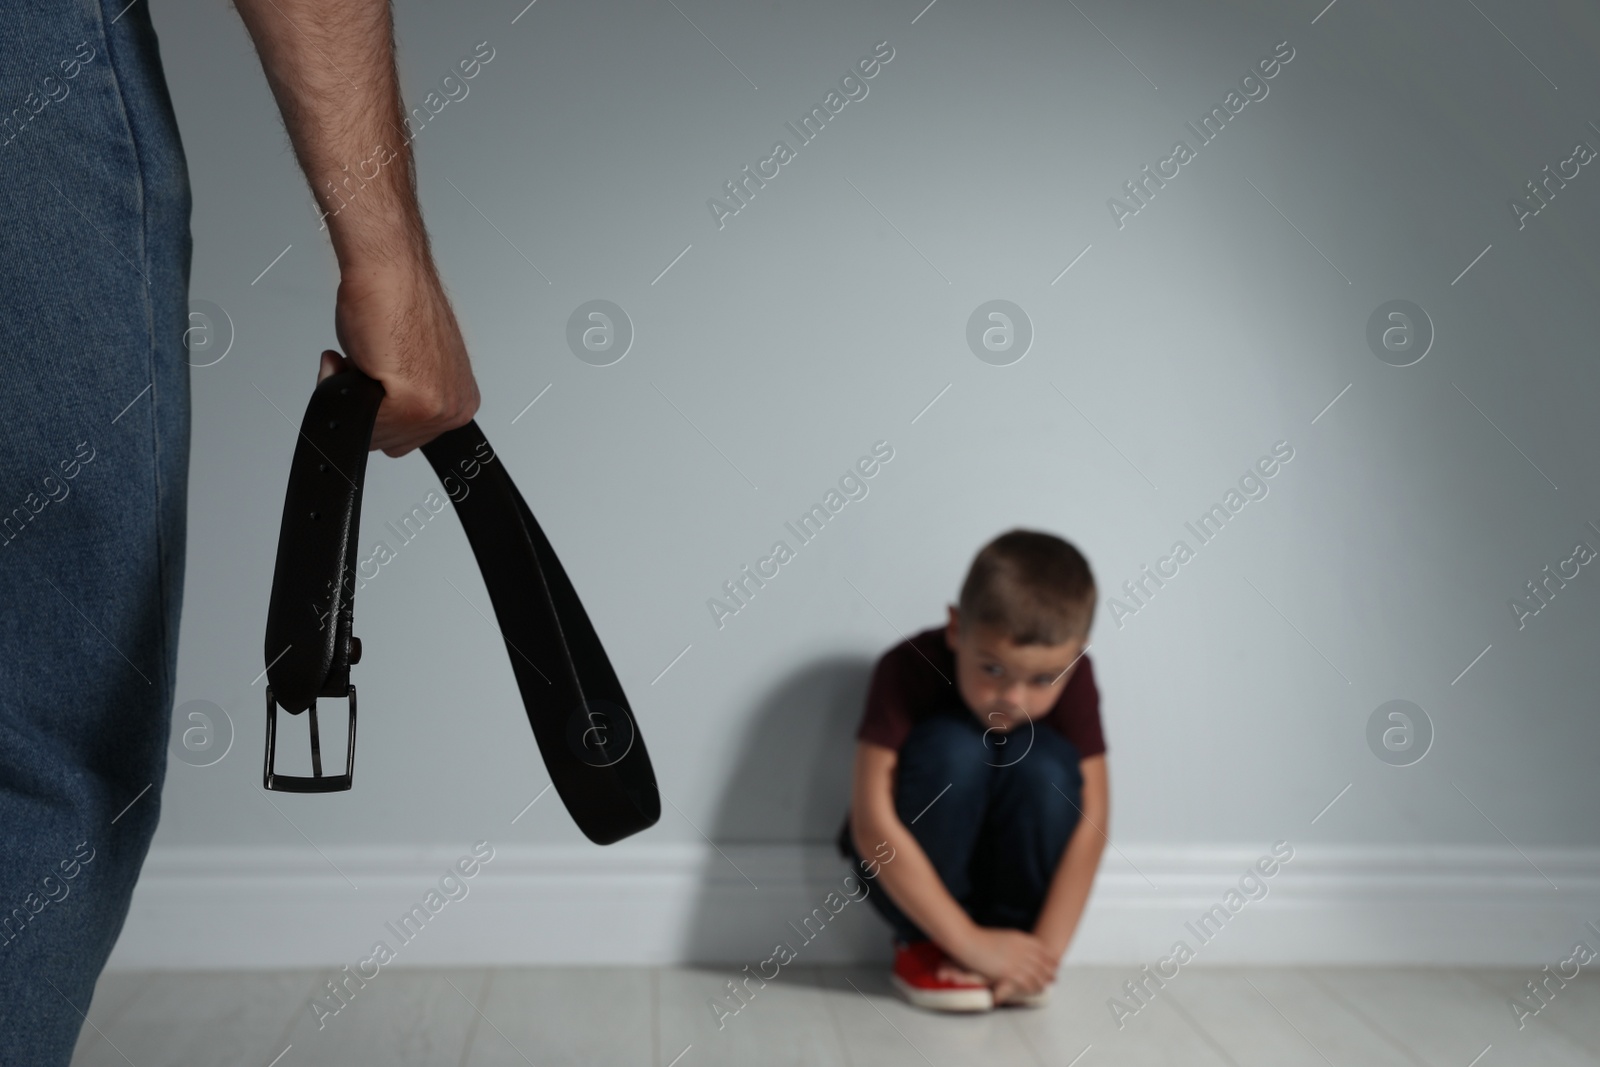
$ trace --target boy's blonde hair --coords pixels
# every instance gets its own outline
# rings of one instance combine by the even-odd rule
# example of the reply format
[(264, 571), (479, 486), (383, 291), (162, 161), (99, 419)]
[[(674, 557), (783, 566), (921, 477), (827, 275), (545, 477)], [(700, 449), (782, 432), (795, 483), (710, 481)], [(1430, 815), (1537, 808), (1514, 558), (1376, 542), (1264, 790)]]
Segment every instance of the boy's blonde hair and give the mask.
[(1097, 591), (1089, 565), (1081, 553), (1067, 541), (1048, 533), (1015, 528), (993, 539), (977, 553), (961, 588), (958, 610), (962, 630), (978, 627), (991, 628), (1004, 633), (1017, 645), (1055, 645), (1077, 637), (1087, 637), (1097, 602)]

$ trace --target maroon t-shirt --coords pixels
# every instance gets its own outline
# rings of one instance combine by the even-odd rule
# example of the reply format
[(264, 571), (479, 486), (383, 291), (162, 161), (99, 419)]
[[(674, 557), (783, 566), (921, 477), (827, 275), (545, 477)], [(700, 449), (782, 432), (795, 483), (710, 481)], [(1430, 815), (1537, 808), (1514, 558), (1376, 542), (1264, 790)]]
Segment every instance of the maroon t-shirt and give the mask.
[[(945, 627), (927, 629), (894, 646), (879, 659), (871, 678), (864, 713), (855, 737), (898, 751), (917, 721), (939, 708), (967, 708), (955, 683), (956, 675), (955, 653), (945, 643)], [(1089, 656), (1083, 654), (1054, 706), (1035, 722), (1050, 724), (1070, 741), (1083, 759), (1106, 752), (1099, 714), (1099, 697)]]

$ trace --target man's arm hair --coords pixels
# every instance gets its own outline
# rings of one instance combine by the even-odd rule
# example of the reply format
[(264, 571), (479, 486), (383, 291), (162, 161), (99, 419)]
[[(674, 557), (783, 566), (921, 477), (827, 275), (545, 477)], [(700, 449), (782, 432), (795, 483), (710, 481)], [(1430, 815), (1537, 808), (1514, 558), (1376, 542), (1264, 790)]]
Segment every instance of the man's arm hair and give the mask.
[[(257, 50), (298, 160), (329, 227), (341, 270), (358, 271), (384, 266), (433, 269), (431, 253), (418, 205), (411, 151), (401, 123), (403, 111), (396, 68), (392, 16), (388, 0), (232, 0)], [(376, 164), (376, 176), (366, 176)]]
[(418, 204), (411, 152), (403, 128), (389, 0), (233, 0), (254, 43), (296, 155), (328, 225), (340, 273), (333, 324), (344, 354), (329, 348), (320, 354), (319, 380), (353, 365), (384, 385), (371, 446), (398, 457), (471, 420), (482, 402), (462, 333), (434, 263)]

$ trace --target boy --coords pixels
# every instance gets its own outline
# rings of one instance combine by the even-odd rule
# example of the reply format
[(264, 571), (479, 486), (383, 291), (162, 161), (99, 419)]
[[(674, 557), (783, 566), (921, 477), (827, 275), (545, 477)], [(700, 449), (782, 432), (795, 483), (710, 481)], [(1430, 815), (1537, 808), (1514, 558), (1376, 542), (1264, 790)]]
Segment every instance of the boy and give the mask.
[(858, 735), (852, 803), (839, 836), (838, 849), (864, 870), (862, 843), (888, 842), (897, 860), (877, 868), (881, 892), (868, 897), (895, 931), (894, 985), (915, 1005), (939, 1010), (982, 1011), (1003, 1004), (1042, 1005), (1083, 910), (1106, 838), (1108, 792), (1097, 690), (1085, 646), (1098, 596), (1087, 561), (1070, 543), (1047, 533), (1015, 529), (992, 540), (975, 557), (946, 625), (920, 632), (883, 654), (874, 670)]

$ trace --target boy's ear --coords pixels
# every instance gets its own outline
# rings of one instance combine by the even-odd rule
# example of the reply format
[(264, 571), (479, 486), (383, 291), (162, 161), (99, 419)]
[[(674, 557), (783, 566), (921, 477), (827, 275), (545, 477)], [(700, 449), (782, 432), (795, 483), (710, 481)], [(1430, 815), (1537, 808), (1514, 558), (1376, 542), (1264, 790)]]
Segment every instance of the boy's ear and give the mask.
[(959, 639), (959, 609), (954, 605), (947, 605), (948, 621), (946, 629), (946, 643), (952, 652), (957, 651)]

